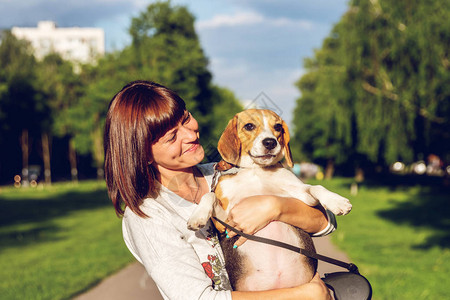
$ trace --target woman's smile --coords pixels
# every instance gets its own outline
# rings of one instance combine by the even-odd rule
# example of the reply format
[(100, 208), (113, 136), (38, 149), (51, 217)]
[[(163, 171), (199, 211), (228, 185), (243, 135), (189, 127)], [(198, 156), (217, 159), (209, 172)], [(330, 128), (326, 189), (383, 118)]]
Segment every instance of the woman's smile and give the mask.
[(198, 141), (198, 139), (196, 142), (185, 151), (185, 153), (191, 152), (195, 152), (199, 147), (200, 145)]

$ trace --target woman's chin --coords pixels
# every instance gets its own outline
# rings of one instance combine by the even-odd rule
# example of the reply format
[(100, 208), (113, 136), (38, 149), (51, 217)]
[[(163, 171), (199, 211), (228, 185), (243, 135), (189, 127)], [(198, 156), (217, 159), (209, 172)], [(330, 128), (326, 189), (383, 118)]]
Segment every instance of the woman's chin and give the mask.
[(197, 148), (194, 150), (190, 152), (185, 153), (190, 156), (188, 161), (192, 161), (193, 165), (195, 165), (201, 162), (203, 159), (205, 155), (205, 153), (203, 147), (199, 144)]
[(196, 155), (195, 156), (198, 161), (197, 164), (201, 162), (204, 158), (205, 157), (205, 153), (203, 148), (200, 144), (199, 147), (196, 151)]

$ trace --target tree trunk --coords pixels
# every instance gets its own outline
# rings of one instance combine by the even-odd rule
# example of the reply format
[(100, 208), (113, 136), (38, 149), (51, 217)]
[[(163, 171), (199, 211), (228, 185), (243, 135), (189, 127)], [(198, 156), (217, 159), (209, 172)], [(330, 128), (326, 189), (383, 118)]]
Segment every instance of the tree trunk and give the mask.
[(29, 168), (28, 164), (29, 162), (29, 144), (28, 129), (23, 129), (22, 132), (20, 140), (22, 153), (22, 183), (24, 186), (28, 186), (29, 182), (29, 176), (28, 178)]
[(358, 193), (358, 184), (357, 182), (353, 182), (350, 187), (350, 193), (352, 196), (356, 196)]
[(365, 178), (364, 174), (364, 170), (362, 168), (358, 166), (357, 168), (356, 166), (355, 175), (355, 179), (357, 183), (363, 182)]
[(98, 126), (93, 132), (92, 139), (93, 137), (93, 156), (97, 170), (97, 178), (99, 179), (103, 179), (104, 177), (103, 163), (104, 161), (104, 153), (102, 141), (102, 131), (100, 127)]
[(43, 156), (44, 166), (44, 170), (45, 182), (47, 185), (51, 185), (51, 168), (50, 149), (50, 145), (49, 136), (47, 132), (43, 132), (41, 135), (42, 145)]
[(327, 165), (325, 171), (325, 178), (327, 179), (331, 179), (333, 177), (335, 169), (334, 161), (333, 159), (329, 159), (327, 162)]
[(78, 182), (78, 175), (77, 162), (76, 151), (73, 144), (73, 139), (72, 137), (69, 141), (69, 157), (71, 172), (71, 177), (73, 182)]

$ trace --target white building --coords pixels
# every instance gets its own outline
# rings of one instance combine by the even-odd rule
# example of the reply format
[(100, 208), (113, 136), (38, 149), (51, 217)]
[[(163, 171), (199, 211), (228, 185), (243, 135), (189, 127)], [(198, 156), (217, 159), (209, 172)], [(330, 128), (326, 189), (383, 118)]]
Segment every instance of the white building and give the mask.
[(105, 49), (105, 37), (103, 29), (97, 28), (82, 28), (76, 27), (58, 28), (54, 22), (50, 21), (39, 21), (37, 27), (28, 28), (24, 27), (13, 27), (11, 31), (14, 36), (19, 39), (25, 39), (30, 41), (35, 51), (35, 56), (40, 59), (53, 52), (59, 53), (64, 59), (81, 63), (94, 63), (100, 56), (104, 55)]

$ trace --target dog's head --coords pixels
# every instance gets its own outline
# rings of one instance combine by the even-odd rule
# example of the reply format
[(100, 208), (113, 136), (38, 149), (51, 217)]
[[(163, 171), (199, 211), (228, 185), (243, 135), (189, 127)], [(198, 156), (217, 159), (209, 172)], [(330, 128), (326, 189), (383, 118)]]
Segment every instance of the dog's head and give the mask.
[(229, 122), (218, 143), (218, 150), (224, 160), (232, 164), (243, 167), (249, 167), (254, 165), (265, 166), (270, 166), (275, 164), (285, 157), (287, 163), (291, 168), (293, 165), (291, 153), (289, 146), (289, 134), (287, 125), (277, 114), (270, 110), (264, 109), (249, 109), (237, 114)]

